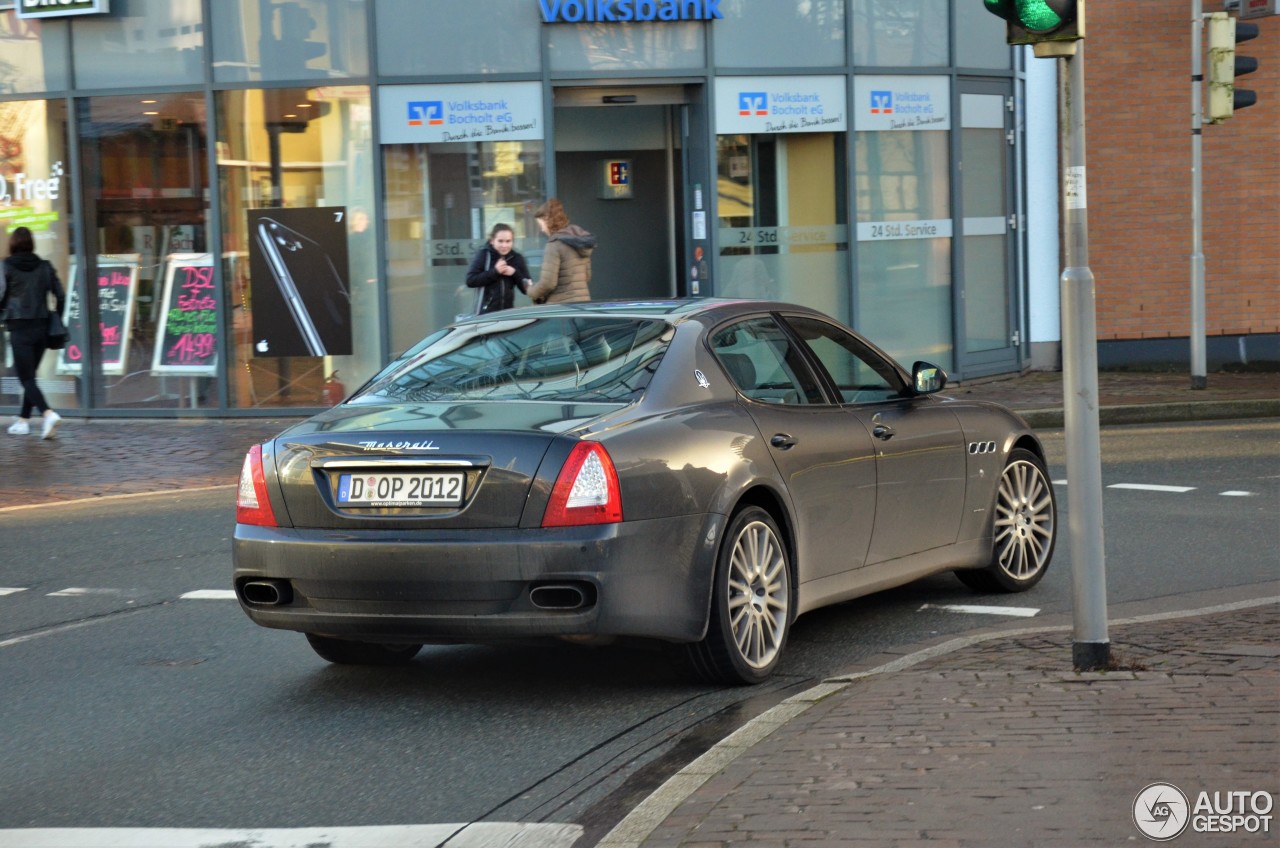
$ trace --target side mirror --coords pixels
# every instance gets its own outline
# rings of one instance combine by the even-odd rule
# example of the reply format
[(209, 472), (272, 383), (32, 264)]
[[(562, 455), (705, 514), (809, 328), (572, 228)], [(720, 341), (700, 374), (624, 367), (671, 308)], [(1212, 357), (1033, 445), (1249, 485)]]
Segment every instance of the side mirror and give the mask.
[(916, 361), (912, 368), (912, 374), (913, 388), (916, 395), (926, 395), (940, 391), (946, 384), (948, 376), (944, 370), (937, 366), (923, 361)]

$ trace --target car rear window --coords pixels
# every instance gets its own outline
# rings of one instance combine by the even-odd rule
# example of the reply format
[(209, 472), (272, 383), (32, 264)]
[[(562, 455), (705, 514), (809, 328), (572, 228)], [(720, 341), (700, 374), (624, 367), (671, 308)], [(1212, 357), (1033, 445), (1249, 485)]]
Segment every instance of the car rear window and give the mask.
[(667, 348), (675, 329), (664, 321), (603, 316), (530, 318), (526, 316), (466, 323), (428, 338), (367, 384), (350, 402), (355, 403), (508, 400), (512, 399), (557, 401), (628, 402), (641, 397)]

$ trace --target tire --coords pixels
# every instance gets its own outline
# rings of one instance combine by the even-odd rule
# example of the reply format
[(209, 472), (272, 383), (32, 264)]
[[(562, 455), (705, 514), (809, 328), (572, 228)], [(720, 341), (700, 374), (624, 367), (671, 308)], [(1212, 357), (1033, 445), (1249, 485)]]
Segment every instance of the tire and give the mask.
[(1027, 591), (1041, 580), (1051, 561), (1056, 541), (1056, 498), (1043, 461), (1032, 452), (1018, 448), (1011, 452), (999, 482), (992, 517), (992, 560), (985, 568), (957, 571), (956, 575), (962, 583), (974, 590), (991, 593), (1011, 593)]
[(387, 666), (403, 665), (412, 660), (421, 649), (422, 644), (399, 644), (366, 642), (340, 639), (307, 633), (306, 637), (313, 650), (322, 658), (332, 663), (346, 665)]
[(685, 658), (696, 674), (707, 682), (735, 685), (759, 683), (769, 677), (777, 665), (785, 647), (792, 617), (791, 572), (788, 552), (774, 519), (762, 508), (749, 506), (736, 513), (729, 522), (717, 560), (707, 634), (702, 641), (685, 646)]

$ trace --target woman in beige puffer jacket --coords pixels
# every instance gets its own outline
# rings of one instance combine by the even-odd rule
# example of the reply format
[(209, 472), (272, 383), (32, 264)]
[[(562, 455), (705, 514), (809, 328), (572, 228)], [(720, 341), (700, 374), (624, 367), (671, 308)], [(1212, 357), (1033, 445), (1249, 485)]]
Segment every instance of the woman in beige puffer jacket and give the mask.
[(544, 235), (549, 237), (544, 253), (539, 281), (528, 289), (527, 294), (534, 303), (563, 303), (584, 302), (590, 300), (589, 284), (591, 277), (591, 257), (596, 241), (595, 236), (578, 226), (570, 223), (561, 203), (552, 197), (534, 213)]

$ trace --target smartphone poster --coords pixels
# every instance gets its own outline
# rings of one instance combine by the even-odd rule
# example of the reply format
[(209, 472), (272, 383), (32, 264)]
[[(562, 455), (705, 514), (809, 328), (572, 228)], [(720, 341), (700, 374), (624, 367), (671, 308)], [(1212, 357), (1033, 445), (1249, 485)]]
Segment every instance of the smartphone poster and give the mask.
[(313, 208), (273, 208), (250, 210), (247, 214), (249, 238), (250, 287), (254, 357), (282, 357), (348, 355), (352, 353), (352, 329), (348, 274), (346, 207), (321, 207)]

